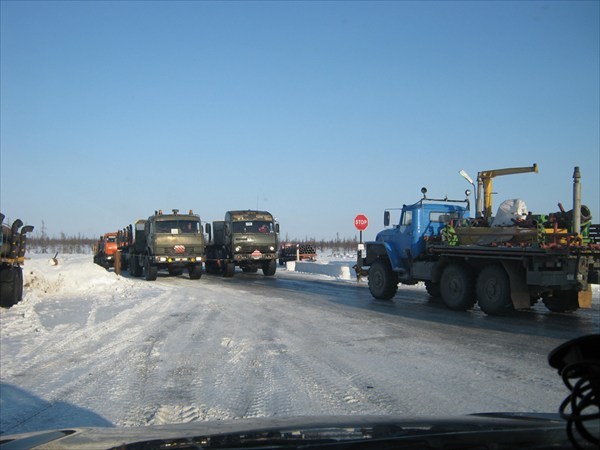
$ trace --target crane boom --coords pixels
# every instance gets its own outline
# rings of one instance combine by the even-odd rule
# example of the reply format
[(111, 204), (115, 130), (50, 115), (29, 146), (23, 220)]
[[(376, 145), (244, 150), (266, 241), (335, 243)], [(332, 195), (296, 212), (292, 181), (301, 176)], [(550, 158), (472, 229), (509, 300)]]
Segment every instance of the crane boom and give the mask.
[[(479, 216), (483, 209), (483, 216), (487, 221), (492, 215), (492, 179), (498, 176), (533, 172), (538, 173), (538, 167), (535, 163), (531, 166), (511, 168), (497, 169), (482, 171), (478, 173), (477, 182), (478, 182), (477, 193), (477, 215)], [(482, 199), (484, 203), (482, 208)]]

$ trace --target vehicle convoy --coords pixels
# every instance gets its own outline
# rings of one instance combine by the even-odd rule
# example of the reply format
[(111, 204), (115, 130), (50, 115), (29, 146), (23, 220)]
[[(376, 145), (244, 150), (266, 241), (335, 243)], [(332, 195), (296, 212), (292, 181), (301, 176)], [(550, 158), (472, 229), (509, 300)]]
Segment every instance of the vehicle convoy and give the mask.
[(109, 232), (100, 237), (94, 247), (94, 254), (93, 259), (95, 263), (104, 267), (107, 269), (114, 266), (116, 251), (117, 253), (117, 232)]
[(289, 261), (316, 261), (317, 256), (316, 251), (314, 246), (309, 244), (299, 244), (285, 243), (287, 244), (282, 244), (279, 250), (279, 264), (282, 265)]
[[(484, 204), (477, 208), (476, 218), (470, 219), (469, 190), (465, 200), (427, 199), (426, 188), (422, 188), (423, 198), (416, 203), (402, 206), (399, 223), (378, 233), (375, 241), (365, 243), (366, 256), (358, 259), (355, 269), (358, 275), (367, 275), (370, 292), (376, 299), (392, 299), (397, 291), (398, 283), (409, 284), (424, 282), (428, 293), (435, 298), (440, 297), (448, 308), (456, 310), (468, 310), (477, 303), (484, 312), (490, 315), (501, 315), (528, 308), (541, 299), (548, 309), (555, 312), (573, 311), (579, 307), (591, 307), (591, 284), (598, 284), (600, 277), (600, 244), (591, 237), (590, 229), (599, 229), (593, 224), (590, 209), (581, 204), (580, 170), (577, 166), (574, 171), (573, 210), (566, 212), (560, 203), (558, 212), (546, 215), (532, 215), (521, 200), (508, 200), (501, 205), (496, 216), (491, 217), (491, 180), (493, 176), (538, 171), (535, 164), (532, 168), (519, 168), (480, 172), (477, 180), (483, 188), (478, 190), (477, 199), (485, 198)], [(384, 223), (387, 228), (390, 222), (390, 209), (384, 212)]]
[(23, 275), (21, 266), (24, 262), (24, 258), (26, 249), (26, 233), (33, 231), (34, 227), (30, 225), (23, 226), (23, 222), (19, 219), (15, 220), (12, 225), (4, 224), (5, 215), (0, 213), (0, 241), (1, 245), (0, 252), (0, 306), (5, 307), (9, 307), (21, 301), (23, 292)]
[(227, 278), (234, 275), (236, 266), (241, 268), (243, 272), (257, 272), (258, 268), (261, 268), (265, 276), (272, 276), (276, 273), (279, 225), (268, 211), (245, 210), (226, 211), (224, 221), (213, 221), (212, 228), (207, 224), (207, 231), (209, 235), (209, 242), (206, 247), (206, 257), (205, 264), (207, 273), (220, 274)]
[(117, 237), (118, 257), (122, 268), (129, 271), (131, 275), (136, 277), (143, 276), (147, 281), (152, 281), (157, 278), (159, 270), (166, 269), (170, 275), (181, 275), (186, 269), (191, 279), (200, 279), (202, 274), (202, 265), (206, 243), (201, 223), (200, 217), (190, 210), (188, 214), (180, 214), (178, 210), (174, 209), (171, 214), (163, 214), (162, 210), (156, 212), (146, 220), (139, 220), (118, 232)]

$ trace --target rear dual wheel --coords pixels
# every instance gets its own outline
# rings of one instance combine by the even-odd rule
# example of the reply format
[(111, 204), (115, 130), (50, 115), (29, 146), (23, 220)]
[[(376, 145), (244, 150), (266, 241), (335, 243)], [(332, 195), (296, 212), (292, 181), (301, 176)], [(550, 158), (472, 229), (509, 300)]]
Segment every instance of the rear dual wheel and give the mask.
[(128, 270), (131, 275), (135, 277), (140, 277), (142, 274), (143, 270), (141, 266), (140, 265), (139, 257), (137, 255), (133, 254), (132, 256), (131, 254), (131, 260), (127, 270)]
[(439, 287), (442, 299), (448, 308), (455, 310), (465, 311), (472, 308), (475, 303), (475, 278), (472, 270), (467, 265), (456, 263), (452, 263), (445, 267), (442, 274)]
[(222, 264), (222, 268), (223, 272), (222, 273), (223, 277), (233, 277), (235, 272), (235, 263), (230, 262)]
[(579, 308), (578, 293), (575, 291), (555, 291), (550, 295), (544, 295), (542, 298), (544, 304), (550, 311), (559, 313), (566, 312), (572, 312)]
[(157, 279), (158, 273), (158, 267), (149, 263), (149, 257), (146, 256), (144, 257), (143, 272), (145, 280), (149, 281), (153, 281)]
[(481, 270), (477, 278), (476, 289), (477, 301), (481, 309), (488, 315), (507, 315), (514, 312), (514, 307), (511, 299), (510, 284), (509, 278), (502, 265), (494, 264), (485, 267)]

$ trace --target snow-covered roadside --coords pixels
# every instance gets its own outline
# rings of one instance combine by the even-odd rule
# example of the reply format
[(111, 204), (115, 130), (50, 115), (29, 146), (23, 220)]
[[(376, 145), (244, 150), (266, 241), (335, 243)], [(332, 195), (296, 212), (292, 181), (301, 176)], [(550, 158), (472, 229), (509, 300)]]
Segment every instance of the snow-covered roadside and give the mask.
[[(286, 280), (333, 279), (324, 274), (281, 271), (281, 277), (243, 276), (228, 279), (206, 276), (195, 282), (185, 276), (164, 278), (153, 283), (118, 275), (92, 263), (90, 255), (59, 255), (59, 266), (48, 265), (49, 256), (33, 255), (25, 263), (25, 297), (22, 303), (0, 313), (1, 346), (0, 363), (0, 434), (66, 426), (103, 425), (125, 426), (282, 415), (355, 414), (437, 414), (508, 410), (553, 411), (563, 398), (561, 381), (547, 365), (544, 345), (535, 342), (520, 351), (518, 361), (504, 355), (500, 341), (506, 334), (490, 328), (482, 340), (479, 325), (458, 332), (468, 342), (457, 352), (457, 343), (447, 336), (453, 327), (408, 316), (401, 321), (390, 310), (396, 306), (346, 307), (322, 298), (313, 301), (314, 292), (301, 292), (309, 285), (303, 282), (298, 290), (269, 288)], [(356, 291), (348, 280), (324, 284), (334, 293), (369, 304), (366, 282)], [(400, 294), (404, 297), (425, 292), (421, 286), (409, 286)], [(344, 287), (340, 292), (332, 284)]]

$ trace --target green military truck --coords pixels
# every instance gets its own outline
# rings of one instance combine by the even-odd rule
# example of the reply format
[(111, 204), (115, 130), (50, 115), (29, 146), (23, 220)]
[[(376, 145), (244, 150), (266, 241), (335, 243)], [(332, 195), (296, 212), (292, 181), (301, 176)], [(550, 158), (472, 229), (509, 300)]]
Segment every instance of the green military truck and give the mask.
[(213, 221), (212, 228), (207, 224), (207, 231), (209, 235), (209, 242), (206, 247), (206, 257), (205, 264), (207, 273), (220, 274), (227, 278), (234, 275), (236, 266), (241, 268), (243, 272), (256, 272), (260, 267), (265, 276), (273, 276), (276, 271), (278, 252), (278, 241), (279, 225), (268, 211), (245, 210), (227, 211), (223, 221)]
[(205, 249), (205, 240), (200, 217), (190, 210), (188, 214), (180, 214), (178, 209), (174, 209), (171, 214), (165, 214), (161, 211), (157, 211), (146, 220), (139, 220), (135, 223), (118, 232), (117, 243), (120, 264), (122, 268), (128, 270), (131, 275), (136, 277), (143, 276), (147, 281), (152, 281), (157, 278), (159, 270), (166, 270), (171, 275), (182, 275), (186, 269), (191, 279), (200, 279), (202, 274), (202, 265)]
[(24, 257), (26, 249), (26, 233), (33, 231), (34, 227), (30, 225), (23, 226), (23, 222), (19, 219), (15, 220), (12, 225), (4, 224), (5, 215), (0, 213), (0, 241), (1, 245), (0, 252), (0, 306), (5, 307), (10, 307), (22, 300), (23, 290), (23, 275), (21, 266), (24, 262)]

